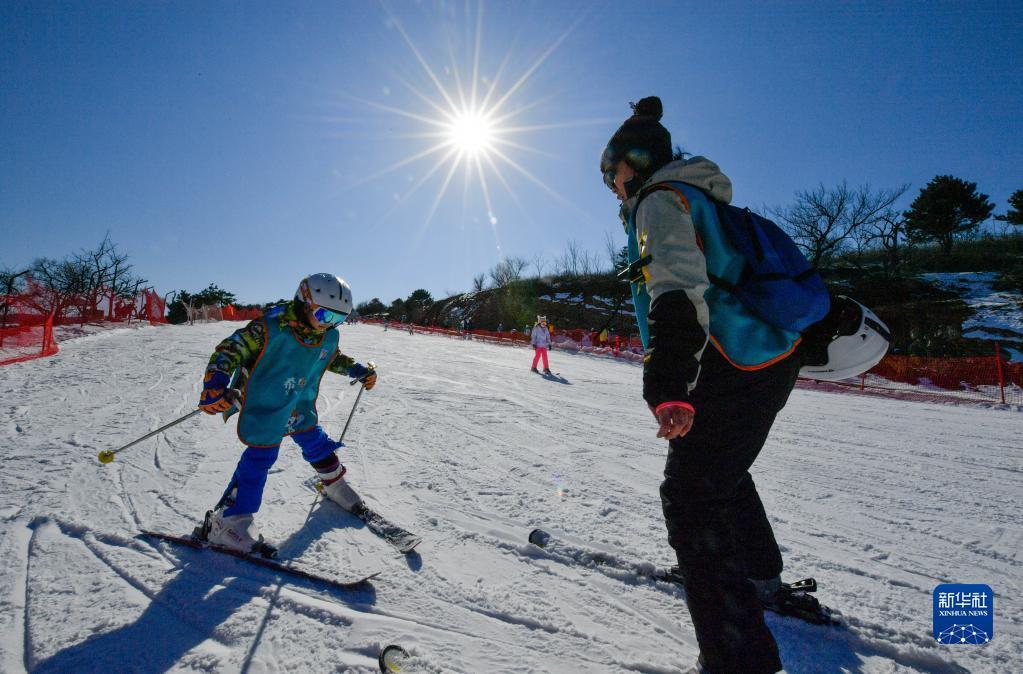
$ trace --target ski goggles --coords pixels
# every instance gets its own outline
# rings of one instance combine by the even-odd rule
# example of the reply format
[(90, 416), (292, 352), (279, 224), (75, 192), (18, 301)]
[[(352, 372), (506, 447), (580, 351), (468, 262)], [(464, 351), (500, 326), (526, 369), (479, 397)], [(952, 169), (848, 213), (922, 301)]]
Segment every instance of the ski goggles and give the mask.
[(323, 325), (336, 326), (344, 322), (349, 314), (336, 311), (323, 307), (316, 307), (312, 313), (317, 322)]

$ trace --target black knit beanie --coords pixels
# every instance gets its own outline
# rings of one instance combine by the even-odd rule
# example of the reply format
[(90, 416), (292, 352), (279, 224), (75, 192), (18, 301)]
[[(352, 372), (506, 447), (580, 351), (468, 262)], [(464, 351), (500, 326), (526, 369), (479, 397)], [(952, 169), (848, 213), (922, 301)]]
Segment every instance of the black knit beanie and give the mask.
[(662, 102), (656, 95), (641, 99), (638, 103), (630, 103), (634, 113), (618, 129), (608, 143), (601, 159), (601, 172), (606, 171), (623, 159), (641, 176), (647, 177), (672, 160), (671, 137), (666, 128), (659, 123), (663, 113)]

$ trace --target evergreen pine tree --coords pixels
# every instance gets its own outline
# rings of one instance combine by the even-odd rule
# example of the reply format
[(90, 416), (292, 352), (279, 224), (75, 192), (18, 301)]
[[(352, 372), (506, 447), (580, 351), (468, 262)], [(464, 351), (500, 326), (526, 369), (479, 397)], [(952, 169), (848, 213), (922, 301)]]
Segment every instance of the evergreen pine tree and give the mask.
[(912, 239), (920, 241), (931, 240), (939, 243), (945, 256), (950, 254), (954, 240), (966, 236), (978, 228), (980, 224), (989, 218), (994, 207), (988, 200), (988, 195), (976, 192), (976, 184), (948, 175), (935, 177), (923, 189), (904, 214), (907, 235)]

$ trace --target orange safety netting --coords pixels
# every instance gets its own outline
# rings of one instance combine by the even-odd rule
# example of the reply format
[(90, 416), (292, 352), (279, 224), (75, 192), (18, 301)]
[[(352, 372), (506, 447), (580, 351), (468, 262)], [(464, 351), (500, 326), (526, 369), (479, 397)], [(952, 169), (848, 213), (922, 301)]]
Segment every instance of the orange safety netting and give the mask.
[(166, 306), (162, 297), (153, 290), (146, 290), (133, 297), (120, 297), (107, 288), (99, 288), (88, 294), (76, 294), (62, 293), (49, 289), (29, 278), (22, 292), (0, 296), (0, 366), (56, 354), (59, 350), (54, 332), (54, 326), (78, 324), (101, 321), (124, 321), (139, 320), (157, 324), (166, 322), (165, 314)]
[(260, 319), (264, 313), (262, 309), (256, 308), (236, 308), (232, 305), (228, 305), (223, 308), (223, 320), (230, 321), (248, 321)]
[(0, 313), (0, 366), (52, 355), (58, 353), (58, 347), (53, 335), (54, 315), (37, 313), (6, 296), (1, 296), (3, 304), (7, 310), (6, 314)]
[(888, 355), (876, 366), (856, 381), (838, 383), (839, 386), (857, 388), (862, 391), (882, 392), (893, 397), (946, 401), (965, 400), (1012, 404), (1023, 404), (1023, 363), (1006, 362), (994, 344), (995, 355), (985, 357), (931, 357)]

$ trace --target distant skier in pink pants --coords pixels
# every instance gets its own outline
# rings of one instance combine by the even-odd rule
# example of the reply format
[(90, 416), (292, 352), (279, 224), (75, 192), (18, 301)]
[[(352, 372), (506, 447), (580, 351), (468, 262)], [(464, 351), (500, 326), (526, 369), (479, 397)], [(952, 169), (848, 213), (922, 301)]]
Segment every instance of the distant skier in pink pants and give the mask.
[(538, 362), (542, 357), (544, 368), (543, 373), (548, 375), (552, 373), (549, 368), (548, 354), (548, 350), (552, 345), (552, 337), (547, 325), (547, 321), (545, 316), (537, 316), (537, 322), (532, 329), (531, 334), (531, 343), (535, 351), (534, 357), (531, 369), (532, 372), (538, 372), (537, 367)]

